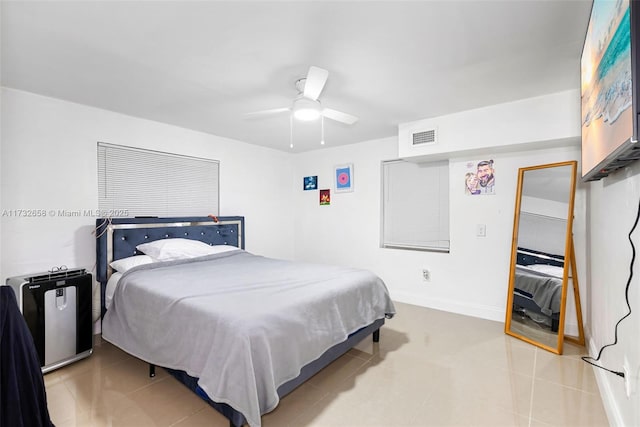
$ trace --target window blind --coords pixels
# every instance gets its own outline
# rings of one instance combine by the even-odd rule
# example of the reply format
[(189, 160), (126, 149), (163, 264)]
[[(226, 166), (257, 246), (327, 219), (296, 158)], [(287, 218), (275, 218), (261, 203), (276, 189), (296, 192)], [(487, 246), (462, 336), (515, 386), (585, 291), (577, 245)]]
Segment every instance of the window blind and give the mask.
[(97, 148), (99, 199), (99, 208), (101, 212), (126, 211), (129, 216), (205, 216), (210, 214), (219, 215), (219, 161), (103, 143), (99, 142)]
[(439, 251), (449, 252), (449, 161), (418, 163), (396, 160), (382, 162), (382, 247)]

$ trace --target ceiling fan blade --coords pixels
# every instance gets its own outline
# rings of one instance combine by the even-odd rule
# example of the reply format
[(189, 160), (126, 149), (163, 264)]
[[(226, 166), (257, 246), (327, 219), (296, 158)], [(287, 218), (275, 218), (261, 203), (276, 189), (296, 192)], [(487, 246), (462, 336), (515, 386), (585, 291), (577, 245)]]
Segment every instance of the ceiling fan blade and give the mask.
[(277, 114), (291, 111), (291, 107), (282, 107), (284, 108), (279, 108), (259, 111), (247, 113), (244, 114), (245, 118), (257, 118), (274, 114)]
[(322, 111), (322, 115), (327, 118), (344, 123), (350, 125), (354, 124), (358, 121), (358, 117), (345, 113), (333, 109), (325, 108)]
[(304, 97), (314, 100), (317, 100), (324, 87), (328, 77), (328, 71), (314, 66), (311, 66), (308, 71), (304, 87)]

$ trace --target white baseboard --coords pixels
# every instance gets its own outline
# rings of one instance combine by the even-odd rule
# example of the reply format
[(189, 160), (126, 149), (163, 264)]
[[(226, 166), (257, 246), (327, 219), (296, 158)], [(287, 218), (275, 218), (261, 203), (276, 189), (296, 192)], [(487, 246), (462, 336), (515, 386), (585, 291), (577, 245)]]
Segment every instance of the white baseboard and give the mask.
[[(422, 306), (439, 310), (491, 320), (504, 322), (506, 312), (504, 308), (498, 308), (494, 306), (479, 305), (475, 304), (461, 303), (454, 301), (421, 296), (407, 292), (397, 291), (390, 291), (393, 300), (410, 304)], [(578, 330), (577, 323), (565, 322), (565, 335), (578, 336)]]
[(422, 296), (407, 292), (397, 291), (390, 291), (391, 298), (396, 301), (435, 309), (490, 320), (504, 322), (505, 318), (505, 309), (496, 307), (476, 304), (461, 303), (454, 301)]
[[(614, 396), (609, 379), (610, 374), (603, 370), (592, 366), (605, 411), (609, 422), (610, 426), (615, 427), (624, 427), (624, 423)], [(589, 337), (588, 342), (589, 356), (597, 356), (598, 350), (593, 340)]]
[(577, 337), (579, 334), (577, 323), (570, 323), (565, 321), (565, 327), (564, 332), (565, 336), (569, 335), (570, 336)]
[(98, 320), (94, 322), (93, 327), (93, 333), (94, 335), (98, 335), (101, 334), (101, 322), (102, 321)]

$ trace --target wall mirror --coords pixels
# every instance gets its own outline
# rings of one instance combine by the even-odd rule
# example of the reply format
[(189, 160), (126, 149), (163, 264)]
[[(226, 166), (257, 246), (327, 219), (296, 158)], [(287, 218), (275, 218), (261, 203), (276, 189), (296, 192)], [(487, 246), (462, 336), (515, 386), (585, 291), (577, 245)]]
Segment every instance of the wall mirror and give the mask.
[[(505, 326), (505, 333), (561, 355), (565, 338), (584, 346), (581, 312), (573, 245), (572, 230), (577, 161), (564, 162), (520, 168), (515, 208), (509, 286)], [(575, 300), (578, 326), (578, 337), (565, 337), (566, 298), (571, 284)]]

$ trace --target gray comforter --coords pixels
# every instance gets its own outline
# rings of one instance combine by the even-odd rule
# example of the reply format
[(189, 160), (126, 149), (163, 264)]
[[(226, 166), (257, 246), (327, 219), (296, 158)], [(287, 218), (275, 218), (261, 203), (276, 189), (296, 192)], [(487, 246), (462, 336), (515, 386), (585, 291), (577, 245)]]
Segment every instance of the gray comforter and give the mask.
[(553, 276), (523, 268), (517, 266), (515, 280), (515, 288), (532, 295), (533, 301), (541, 308), (541, 312), (549, 316), (560, 311), (562, 291), (562, 285), (563, 279)]
[(316, 359), (332, 346), (345, 340), (348, 335), (378, 319), (393, 316), (395, 310), (383, 281), (369, 271), (343, 267), (291, 262), (266, 258), (239, 250), (183, 261), (175, 261), (144, 265), (123, 274), (102, 324), (104, 338), (133, 355), (150, 363), (185, 371), (190, 375), (199, 378), (199, 385), (212, 400), (228, 404), (243, 414), (251, 426), (260, 426), (260, 415), (275, 409), (279, 401), (276, 388), (299, 375), (301, 367)]

